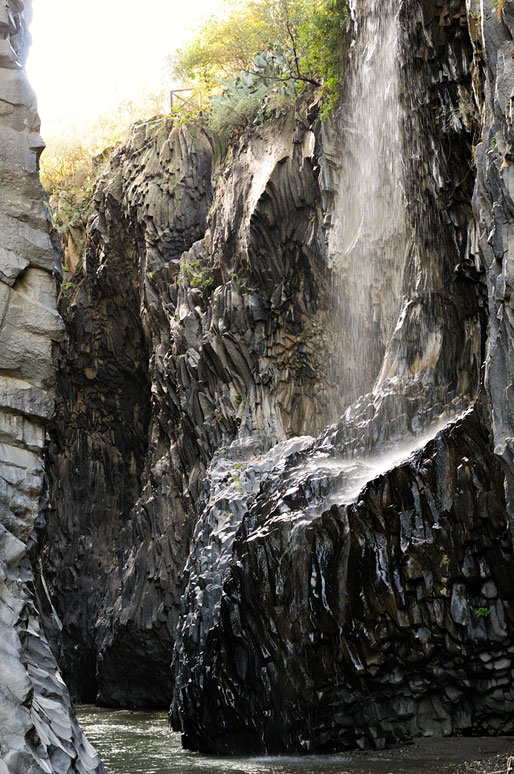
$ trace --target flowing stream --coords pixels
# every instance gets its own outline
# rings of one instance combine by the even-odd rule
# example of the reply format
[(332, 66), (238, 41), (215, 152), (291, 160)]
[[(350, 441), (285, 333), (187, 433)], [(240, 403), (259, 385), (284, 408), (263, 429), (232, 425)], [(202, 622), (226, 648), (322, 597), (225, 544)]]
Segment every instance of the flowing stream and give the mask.
[[(380, 753), (363, 753), (323, 756), (253, 758), (215, 758), (185, 751), (181, 748), (180, 735), (169, 731), (165, 713), (150, 713), (108, 710), (84, 705), (77, 708), (78, 719), (85, 733), (101, 755), (107, 774), (440, 774), (442, 764), (446, 774), (453, 774), (453, 765), (498, 754), (506, 757), (513, 748), (513, 738), (487, 739), (424, 739), (417, 745)], [(473, 766), (474, 771), (481, 771)]]

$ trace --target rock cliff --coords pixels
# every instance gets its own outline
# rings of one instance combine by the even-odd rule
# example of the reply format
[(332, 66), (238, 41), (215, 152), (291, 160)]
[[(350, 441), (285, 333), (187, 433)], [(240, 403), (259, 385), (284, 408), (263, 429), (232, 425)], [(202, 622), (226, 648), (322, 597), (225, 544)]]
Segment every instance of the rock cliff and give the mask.
[(183, 568), (188, 554), (206, 469), (214, 453), (238, 438), (242, 456), (267, 450), (271, 445), (309, 429), (319, 430), (336, 417), (337, 369), (326, 360), (337, 344), (330, 338), (332, 284), (326, 262), (316, 139), (303, 106), (301, 115), (264, 127), (231, 151), (229, 160), (203, 128), (174, 127), (166, 120), (137, 127), (129, 144), (117, 153), (99, 184), (83, 267), (62, 297), (61, 308), (67, 329), (60, 362), (58, 399), (48, 457), (49, 475), (54, 484), (43, 553), (47, 575), (64, 628), (65, 676), (75, 695), (123, 705), (166, 705), (171, 691), (169, 664), (178, 618)]
[(42, 147), (36, 105), (22, 66), (27, 42), (27, 17), (30, 13), (30, 3), (13, 0), (0, 4), (0, 772), (7, 774), (20, 772), (103, 772), (98, 756), (79, 730), (66, 688), (58, 671), (56, 661), (41, 625), (41, 612), (50, 629), (59, 626), (47, 597), (43, 578), (33, 558), (44, 473), (42, 455), (47, 424), (53, 412), (55, 375), (52, 353), (64, 330), (57, 312), (54, 267), (58, 254), (50, 238), (48, 216), (38, 174), (38, 160)]
[(499, 4), (496, 10), (480, 9), (471, 1), (468, 5), (475, 47), (476, 73), (475, 90), (481, 109), (482, 134), (476, 148), (476, 183), (473, 201), (476, 223), (475, 251), (480, 255), (487, 277), (490, 325), (489, 332), (489, 355), (487, 362), (485, 382), (492, 406), (492, 426), (495, 452), (502, 461), (505, 474), (509, 516), (512, 529), (513, 503), (513, 472), (512, 441), (513, 436), (512, 389), (512, 284), (511, 263), (513, 259), (513, 225), (512, 221), (514, 171), (512, 167), (514, 140), (511, 111), (514, 91), (514, 7), (511, 2)]
[[(373, 309), (362, 313), (361, 337), (376, 339), (366, 370), (357, 379), (349, 327), (352, 292), (358, 292), (348, 251), (334, 262), (333, 237), (347, 196), (344, 155), (359, 155), (345, 135), (345, 111), (324, 124), (307, 94), (292, 115), (247, 132), (228, 149), (199, 126), (174, 126), (166, 119), (138, 126), (126, 146), (116, 153), (98, 184), (83, 262), (60, 301), (67, 332), (61, 346), (57, 403), (48, 455), (51, 496), (41, 554), (54, 604), (63, 622), (63, 669), (75, 697), (125, 706), (164, 705), (173, 692), (172, 721), (190, 747), (214, 751), (329, 750), (402, 741), (419, 734), (509, 731), (502, 717), (513, 701), (509, 686), (511, 621), (508, 577), (513, 562), (496, 436), (497, 350), (489, 300), (492, 273), (479, 247), (476, 223), (487, 211), (474, 194), (474, 141), (489, 108), (483, 101), (487, 80), (477, 54), (480, 29), (465, 3), (409, 0), (398, 7), (399, 136), (405, 161), (401, 181), (408, 206), (404, 217), (395, 312), (387, 307), (387, 277), (372, 282)], [(376, 9), (372, 0), (354, 9), (346, 106), (359, 65), (359, 36)], [(488, 394), (481, 377), (486, 360)]]
[[(270, 468), (256, 486), (253, 464), (240, 477), (248, 494), (237, 509), (238, 527), (225, 528), (222, 509), (225, 497), (234, 513), (234, 495), (215, 488), (198, 524), (193, 551), (185, 570), (189, 577), (175, 652), (172, 721), (191, 748), (215, 751), (331, 751), (359, 746), (381, 747), (421, 735), (510, 732), (512, 645), (512, 550), (504, 491), (504, 478), (489, 429), (493, 409), (479, 383), (487, 332), (487, 294), (484, 257), (475, 249), (471, 139), (476, 128), (471, 85), (482, 77), (474, 63), (466, 9), (462, 3), (403, 3), (399, 15), (404, 109), (408, 245), (399, 321), (385, 349), (383, 366), (373, 392), (348, 408), (342, 419), (303, 451)], [(422, 426), (433, 439), (419, 435), (419, 448), (402, 451), (393, 439), (406, 438)], [(467, 402), (470, 407), (440, 430), (430, 422), (439, 413), (460, 412)], [(369, 3), (354, 9), (355, 35), (373, 6)], [(486, 367), (491, 375), (497, 353), (489, 348)]]
[[(22, 494), (25, 508), (5, 527), (21, 541), (7, 585), (20, 601), (8, 636), (17, 637), (16, 664), (41, 663), (25, 646), (36, 630), (47, 658), (53, 658), (35, 622), (27, 548), (38, 512), (40, 540), (32, 561), (45, 570), (36, 592), (73, 698), (124, 706), (171, 706), (171, 721), (189, 747), (214, 752), (329, 751), (402, 742), (419, 735), (512, 733), (513, 499), (510, 261), (514, 0), (489, 8), (472, 0), (353, 1), (346, 83), (340, 112), (323, 123), (313, 96), (306, 92), (289, 115), (245, 132), (228, 147), (202, 127), (158, 119), (135, 127), (128, 142), (115, 153), (98, 181), (84, 254), (59, 303), (64, 333), (53, 309), (51, 246), (32, 154), (17, 201), (24, 207), (5, 255), (1, 287), (13, 297), (2, 320), (2, 377), (9, 389), (1, 418), (8, 445), (36, 466), (30, 493), (8, 478), (7, 503), (12, 512)], [(375, 57), (388, 32), (395, 77), (362, 125), (374, 133), (393, 95), (398, 109), (389, 116), (400, 158), (386, 160), (368, 189), (407, 204), (394, 226), (379, 212), (385, 231), (371, 234), (360, 224), (353, 250), (338, 232), (354, 196), (348, 174), (372, 145), (347, 105), (357, 104), (359, 56)], [(57, 352), (56, 401), (45, 454), (49, 494), (40, 510), (41, 451), (53, 401), (52, 345)], [(36, 292), (41, 324), (23, 311)], [(46, 587), (63, 628), (57, 635), (54, 614), (45, 599)]]

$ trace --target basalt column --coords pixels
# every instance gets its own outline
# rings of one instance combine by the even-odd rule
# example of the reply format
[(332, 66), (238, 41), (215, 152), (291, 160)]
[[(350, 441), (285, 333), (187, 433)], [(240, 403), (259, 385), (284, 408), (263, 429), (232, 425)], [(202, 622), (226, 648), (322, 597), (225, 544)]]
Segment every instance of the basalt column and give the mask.
[(52, 772), (66, 774), (104, 771), (96, 754), (79, 730), (69, 698), (41, 624), (40, 612), (49, 624), (55, 617), (45, 597), (38, 568), (35, 576), (31, 562), (35, 525), (38, 518), (44, 471), (42, 457), (46, 428), (54, 406), (55, 377), (52, 352), (62, 335), (62, 323), (56, 311), (54, 265), (58, 256), (49, 235), (49, 224), (38, 173), (38, 158), (42, 148), (35, 98), (22, 67), (27, 43), (27, 18), (30, 13), (30, 3), (11, 0), (0, 5), (0, 773), (5, 774)]
[[(490, 369), (502, 361), (492, 347), (486, 351), (487, 317), (486, 296), (505, 286), (486, 282), (475, 242), (471, 203), (474, 170), (471, 143), (477, 125), (472, 93), (472, 46), (464, 2), (378, 2), (351, 2), (353, 34), (380, 34), (364, 51), (380, 52), (386, 12), (396, 19), (402, 147), (401, 176), (407, 207), (403, 222), (406, 249), (398, 321), (383, 349), (384, 363), (372, 393), (358, 398), (339, 420), (316, 439), (303, 439), (256, 459), (237, 459), (237, 475), (230, 481), (228, 467), (215, 466), (186, 571), (188, 579), (174, 658), (175, 689), (171, 712), (173, 724), (190, 748), (219, 752), (331, 751), (366, 746), (382, 747), (422, 735), (512, 733), (513, 552), (504, 493), (504, 474), (494, 450), (489, 401), (479, 379), (486, 353)], [(381, 258), (388, 229), (370, 234), (367, 222), (358, 239), (369, 238)], [(376, 330), (386, 330), (381, 297), (376, 298)], [(355, 239), (344, 244), (343, 256), (350, 258)], [(496, 234), (483, 227), (483, 241), (491, 241)], [(497, 317), (505, 334), (506, 309)], [(402, 443), (417, 439), (418, 444), (402, 451)], [(359, 132), (359, 126), (343, 127), (343, 132)], [(498, 411), (507, 412), (498, 393)], [(345, 180), (339, 181), (344, 204)], [(353, 53), (364, 49), (357, 41)]]

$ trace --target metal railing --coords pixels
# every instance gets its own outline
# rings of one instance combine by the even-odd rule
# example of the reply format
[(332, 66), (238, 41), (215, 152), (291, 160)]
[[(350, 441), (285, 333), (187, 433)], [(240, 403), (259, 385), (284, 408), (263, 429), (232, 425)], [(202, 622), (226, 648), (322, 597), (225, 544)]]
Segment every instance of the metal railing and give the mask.
[[(175, 106), (187, 105), (197, 110), (202, 108), (201, 102), (198, 104), (193, 103), (190, 99), (187, 99), (181, 96), (181, 92), (182, 93), (188, 92), (192, 97), (193, 91), (191, 88), (184, 88), (180, 89), (175, 89), (170, 91), (170, 108), (172, 111)], [(177, 105), (176, 100), (180, 101)]]

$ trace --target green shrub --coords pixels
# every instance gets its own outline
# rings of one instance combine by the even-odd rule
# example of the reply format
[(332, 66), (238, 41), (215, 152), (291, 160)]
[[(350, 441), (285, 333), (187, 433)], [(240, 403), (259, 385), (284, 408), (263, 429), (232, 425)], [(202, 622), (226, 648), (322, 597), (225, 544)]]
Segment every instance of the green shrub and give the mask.
[(215, 130), (243, 128), (251, 123), (260, 123), (268, 118), (282, 113), (308, 84), (320, 89), (326, 112), (332, 108), (337, 98), (342, 79), (342, 68), (347, 20), (346, 0), (227, 0), (222, 15), (210, 18), (195, 37), (175, 57), (172, 65), (175, 76), (188, 83), (209, 108), (209, 124)]
[(224, 84), (221, 95), (211, 97), (210, 106), (209, 125), (214, 131), (229, 130), (244, 128), (250, 124), (262, 124), (266, 119), (283, 115), (294, 102), (296, 94), (295, 82), (289, 79), (283, 79), (284, 59), (281, 51), (273, 52), (267, 51), (255, 56), (250, 70), (246, 70), (235, 76), (231, 76)]
[(84, 123), (80, 126), (66, 126), (59, 132), (46, 138), (46, 147), (42, 154), (40, 164), (41, 181), (50, 202), (50, 210), (55, 228), (65, 236), (74, 229), (79, 231), (85, 229), (91, 205), (96, 178), (114, 151), (127, 137), (130, 128), (136, 120), (145, 120), (162, 111), (165, 103), (165, 89), (156, 92), (144, 94), (139, 101), (128, 101), (121, 103), (115, 110)]
[(192, 288), (206, 289), (212, 284), (214, 280), (211, 269), (208, 267), (202, 266), (198, 260), (193, 260), (186, 263), (182, 264), (180, 270), (178, 280), (179, 284), (186, 283)]

